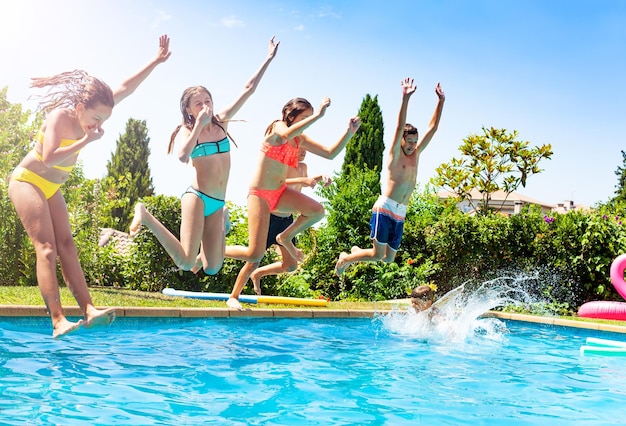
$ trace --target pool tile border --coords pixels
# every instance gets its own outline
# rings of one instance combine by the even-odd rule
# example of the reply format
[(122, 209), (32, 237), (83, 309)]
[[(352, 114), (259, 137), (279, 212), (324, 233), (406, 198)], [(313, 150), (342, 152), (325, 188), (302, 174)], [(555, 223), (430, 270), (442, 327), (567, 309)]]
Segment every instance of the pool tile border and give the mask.
[[(219, 317), (224, 318), (230, 317), (237, 318), (249, 317), (282, 318), (370, 318), (378, 314), (389, 311), (389, 309), (359, 310), (339, 309), (276, 309), (258, 308), (241, 311), (224, 308), (178, 308), (158, 307), (154, 308), (138, 307), (116, 307), (116, 316), (121, 317), (171, 317), (194, 318)], [(579, 328), (622, 333), (626, 334), (626, 326), (614, 324), (580, 321), (557, 318), (493, 311), (489, 311), (483, 316), (509, 320)], [(48, 316), (45, 306), (17, 305), (0, 305), (0, 316)], [(83, 316), (79, 308), (70, 306), (64, 309), (67, 316)]]
[[(327, 309), (301, 309), (293, 308), (279, 309), (257, 308), (240, 311), (227, 308), (207, 308), (131, 307), (116, 307), (116, 317), (184, 317), (188, 318), (215, 317), (232, 317), (236, 318), (249, 317), (309, 318), (372, 318), (375, 314), (389, 311), (385, 309), (365, 310)], [(47, 309), (43, 306), (17, 305), (0, 305), (0, 316), (48, 316)], [(64, 307), (65, 315), (70, 316), (82, 316), (80, 309), (75, 306)]]

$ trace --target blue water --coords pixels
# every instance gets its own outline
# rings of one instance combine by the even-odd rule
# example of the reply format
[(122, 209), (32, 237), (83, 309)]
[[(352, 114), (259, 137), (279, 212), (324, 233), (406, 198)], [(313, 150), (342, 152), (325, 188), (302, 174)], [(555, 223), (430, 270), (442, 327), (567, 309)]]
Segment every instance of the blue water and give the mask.
[(52, 339), (49, 318), (0, 318), (0, 424), (145, 424), (305, 424), (316, 425), (371, 424), (506, 425), (621, 424), (626, 393), (626, 357), (582, 357), (578, 350), (588, 336), (626, 341), (625, 335), (485, 318), (476, 319), (467, 330), (456, 334), (440, 330), (430, 335), (412, 327), (417, 315), (400, 311), (373, 319), (271, 319), (249, 318), (184, 319), (118, 318), (111, 327), (81, 331), (58, 340)]

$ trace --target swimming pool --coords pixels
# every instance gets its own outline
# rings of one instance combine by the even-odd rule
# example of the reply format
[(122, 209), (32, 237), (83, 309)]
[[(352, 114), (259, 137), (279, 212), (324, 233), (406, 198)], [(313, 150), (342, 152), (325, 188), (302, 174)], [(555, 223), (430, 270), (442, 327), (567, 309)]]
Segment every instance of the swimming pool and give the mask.
[(427, 339), (397, 327), (403, 317), (396, 315), (392, 324), (384, 317), (372, 319), (318, 319), (230, 318), (190, 319), (118, 318), (111, 327), (81, 331), (59, 340), (50, 339), (49, 318), (25, 317), (0, 317), (0, 424), (320, 424), (441, 424), (448, 425), (471, 424), (506, 425), (539, 424), (613, 424), (623, 418), (623, 402), (626, 395), (626, 357), (581, 357), (578, 350), (588, 336), (626, 340), (626, 335), (485, 318), (478, 319), (473, 333), (460, 339)]

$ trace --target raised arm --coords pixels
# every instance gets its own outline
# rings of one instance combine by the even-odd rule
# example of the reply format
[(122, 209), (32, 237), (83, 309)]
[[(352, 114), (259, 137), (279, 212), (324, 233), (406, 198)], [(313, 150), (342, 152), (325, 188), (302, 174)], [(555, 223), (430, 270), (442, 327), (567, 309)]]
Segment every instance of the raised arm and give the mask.
[(401, 82), (402, 92), (402, 100), (396, 129), (392, 143), (390, 147), (390, 154), (393, 156), (400, 155), (401, 147), (401, 143), (405, 127), (409, 101), (412, 94), (416, 91), (416, 87), (414, 84), (414, 80), (410, 78), (406, 78)]
[(439, 83), (438, 83), (435, 89), (435, 93), (437, 94), (438, 98), (438, 102), (433, 115), (429, 124), (429, 128), (420, 140), (416, 149), (420, 152), (425, 149), (428, 144), (433, 137), (437, 130), (441, 118), (443, 107), (445, 100), (445, 94)]
[(340, 139), (332, 146), (324, 146), (304, 136), (303, 146), (305, 146), (308, 151), (321, 157), (328, 159), (334, 159), (345, 147), (354, 134), (356, 133), (360, 126), (361, 122), (360, 118), (357, 116), (350, 119), (348, 127)]
[(280, 42), (274, 42), (274, 37), (272, 37), (269, 42), (268, 53), (266, 58), (259, 69), (255, 72), (247, 83), (239, 96), (234, 102), (219, 113), (216, 117), (221, 121), (226, 121), (232, 118), (240, 109), (255, 91), (270, 63), (276, 55)]
[(170, 57), (171, 53), (169, 50), (169, 43), (170, 39), (166, 34), (159, 37), (159, 48), (156, 56), (142, 69), (137, 73), (125, 80), (113, 93), (115, 104), (117, 104), (134, 92), (137, 88), (148, 76), (154, 69), (159, 64), (166, 61)]
[(282, 121), (276, 121), (273, 126), (271, 133), (267, 134), (265, 140), (268, 143), (274, 145), (280, 145), (293, 138), (300, 135), (311, 125), (318, 120), (324, 115), (326, 110), (330, 105), (330, 98), (325, 97), (322, 102), (317, 112), (308, 117), (289, 126)]

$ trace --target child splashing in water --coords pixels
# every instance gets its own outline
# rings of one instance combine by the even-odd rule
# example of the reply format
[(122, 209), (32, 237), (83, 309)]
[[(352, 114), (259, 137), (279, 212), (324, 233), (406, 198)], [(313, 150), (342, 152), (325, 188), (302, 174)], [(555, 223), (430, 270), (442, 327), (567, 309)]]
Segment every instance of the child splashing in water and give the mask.
[(271, 211), (299, 214), (298, 218), (286, 229), (276, 237), (276, 241), (299, 263), (302, 259), (304, 254), (291, 242), (294, 237), (323, 218), (325, 210), (321, 204), (293, 188), (289, 188), (285, 183), (288, 167), (296, 168), (298, 164), (298, 152), (301, 147), (312, 153), (328, 159), (333, 159), (341, 152), (360, 126), (360, 119), (356, 117), (351, 118), (347, 129), (340, 139), (332, 146), (323, 146), (302, 133), (310, 126), (321, 118), (330, 104), (330, 98), (324, 98), (317, 113), (306, 99), (296, 98), (291, 100), (283, 107), (282, 120), (276, 120), (267, 128), (256, 173), (253, 177), (248, 197), (249, 246), (226, 246), (226, 257), (247, 261), (239, 273), (227, 305), (231, 308), (241, 310), (242, 307), (238, 299), (243, 288), (265, 252)]
[(187, 163), (190, 158), (196, 173), (193, 181), (183, 195), (181, 201), (181, 214), (180, 241), (139, 202), (135, 208), (135, 216), (130, 227), (130, 235), (134, 236), (139, 232), (141, 225), (145, 225), (156, 237), (180, 269), (194, 271), (200, 268), (200, 263), (207, 274), (213, 275), (219, 272), (223, 264), (225, 245), (225, 196), (230, 170), (230, 141), (227, 133), (229, 120), (236, 114), (255, 91), (270, 63), (276, 55), (279, 43), (272, 38), (269, 43), (268, 54), (261, 66), (252, 76), (237, 99), (215, 116), (212, 95), (202, 86), (189, 87), (184, 91), (180, 103), (183, 122), (173, 133), (170, 142), (168, 153), (172, 151), (176, 139), (180, 145), (178, 157), (181, 162)]
[[(82, 323), (86, 327), (111, 324), (115, 317), (115, 308), (97, 309), (93, 304), (72, 235), (66, 203), (60, 188), (68, 178), (77, 160), (79, 152), (89, 144), (98, 140), (104, 135), (102, 124), (111, 115), (113, 107), (136, 90), (156, 66), (169, 58), (169, 38), (165, 35), (160, 37), (158, 54), (148, 65), (125, 81), (119, 88), (113, 91), (105, 83), (83, 71), (66, 72), (52, 77), (33, 79), (32, 87), (49, 89), (38, 106), (46, 115), (33, 148), (13, 171), (9, 184), (9, 196), (25, 229), (35, 248), (37, 260), (37, 279), (40, 290), (52, 320), (53, 334), (55, 338), (77, 329)], [(56, 267), (57, 256), (60, 261), (64, 279), (84, 314), (84, 319), (73, 323), (66, 318), (61, 303)]]

